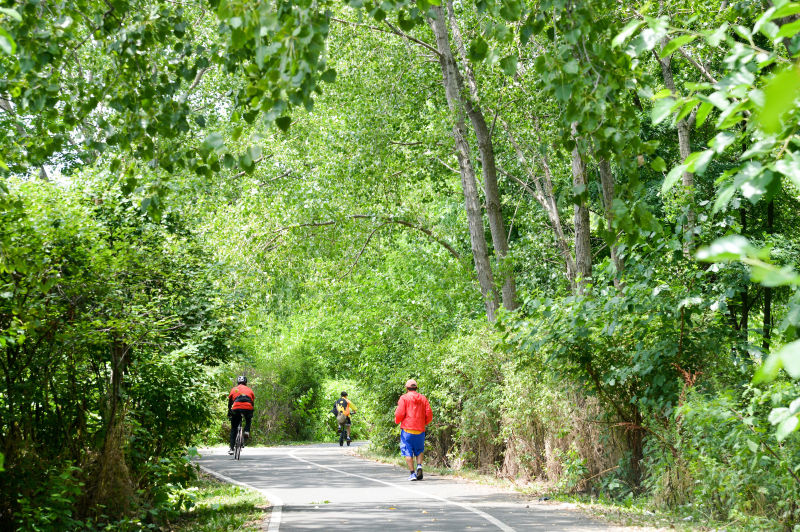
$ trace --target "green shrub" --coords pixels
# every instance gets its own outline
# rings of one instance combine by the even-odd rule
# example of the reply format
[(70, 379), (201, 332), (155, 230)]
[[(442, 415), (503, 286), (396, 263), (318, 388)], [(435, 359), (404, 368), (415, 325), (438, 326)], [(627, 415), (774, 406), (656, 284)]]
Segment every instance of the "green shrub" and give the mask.
[(764, 389), (745, 387), (741, 393), (730, 391), (710, 397), (697, 392), (690, 393), (686, 402), (676, 414), (680, 427), (678, 441), (680, 460), (669, 467), (662, 466), (662, 471), (671, 471), (675, 475), (687, 475), (692, 481), (680, 480), (672, 483), (680, 489), (690, 488), (690, 498), (682, 496), (673, 497), (675, 501), (687, 501), (686, 505), (706, 519), (733, 520), (766, 518), (790, 527), (800, 522), (800, 513), (797, 502), (800, 498), (800, 483), (797, 479), (796, 465), (800, 462), (800, 437), (795, 433), (782, 442), (777, 441), (767, 419), (768, 410), (790, 397), (796, 397), (800, 389), (800, 383), (777, 382)]

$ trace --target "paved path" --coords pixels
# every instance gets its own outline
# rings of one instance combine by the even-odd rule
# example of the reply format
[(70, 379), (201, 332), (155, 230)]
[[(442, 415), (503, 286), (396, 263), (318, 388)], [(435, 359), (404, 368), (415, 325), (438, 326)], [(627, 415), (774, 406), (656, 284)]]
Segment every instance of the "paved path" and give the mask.
[(506, 531), (564, 531), (633, 530), (629, 528), (616, 528), (588, 518), (578, 512), (553, 505), (528, 501), (517, 493), (426, 472), (422, 482), (407, 482), (408, 472), (396, 466), (377, 463), (354, 456), (334, 443), (313, 445), (260, 448), (245, 448), (239, 461), (232, 460), (224, 448), (201, 450), (200, 466), (223, 480), (262, 491), (273, 505), (268, 531), (319, 531), (344, 530), (351, 532), (499, 530)]

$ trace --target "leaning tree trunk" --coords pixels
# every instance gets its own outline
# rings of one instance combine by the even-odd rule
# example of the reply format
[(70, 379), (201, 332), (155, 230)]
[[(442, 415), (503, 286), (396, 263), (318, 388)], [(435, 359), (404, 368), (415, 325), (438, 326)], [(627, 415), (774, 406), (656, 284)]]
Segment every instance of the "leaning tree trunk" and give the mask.
[(522, 182), (520, 183), (530, 192), (546, 213), (553, 231), (556, 243), (564, 262), (566, 276), (573, 293), (576, 289), (575, 278), (576, 267), (569, 244), (564, 232), (555, 197), (552, 181), (552, 176), (547, 155), (541, 155), (541, 165), (543, 169), (544, 177), (539, 177), (533, 172), (525, 154), (506, 122), (501, 120), (502, 124), (515, 151), (519, 160), (525, 163), (529, 178), (534, 186), (533, 190)]
[[(453, 65), (457, 91), (462, 105), (470, 119), (476, 136), (480, 156), (487, 215), (494, 248), (503, 277), (502, 296), (503, 307), (511, 311), (517, 307), (515, 282), (513, 273), (506, 261), (509, 251), (506, 231), (502, 215), (494, 149), (489, 129), (483, 112), (480, 106), (476, 80), (468, 60), (457, 22), (454, 13), (452, 0), (448, 0), (447, 7), (455, 43), (463, 62), (466, 75), (462, 76), (453, 57), (449, 47), (445, 50), (439, 49), (440, 53), (449, 55)], [(466, 76), (469, 87), (469, 97), (464, 89), (463, 81)]]
[(481, 292), (485, 302), (487, 318), (491, 322), (495, 321), (498, 302), (488, 252), (474, 169), (472, 165), (470, 149), (468, 142), (468, 131), (465, 123), (464, 110), (461, 104), (457, 79), (457, 68), (451, 52), (446, 24), (440, 7), (433, 7), (436, 17), (428, 21), (435, 35), (447, 101), (453, 115), (453, 132), (468, 221), (472, 251)]

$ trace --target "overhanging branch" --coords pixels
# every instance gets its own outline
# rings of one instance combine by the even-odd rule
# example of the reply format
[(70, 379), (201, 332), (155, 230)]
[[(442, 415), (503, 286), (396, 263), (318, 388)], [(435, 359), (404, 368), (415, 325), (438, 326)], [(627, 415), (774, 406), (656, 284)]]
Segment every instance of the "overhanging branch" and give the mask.
[[(455, 258), (460, 261), (461, 256), (449, 243), (435, 235), (430, 229), (420, 224), (407, 220), (390, 216), (371, 215), (363, 214), (355, 214), (345, 217), (348, 219), (354, 219), (375, 220), (383, 223), (376, 230), (385, 225), (390, 224), (396, 224), (411, 228), (421, 232), (427, 236), (429, 240), (437, 243), (443, 247)], [(311, 222), (280, 227), (274, 230), (273, 233), (284, 233), (296, 229), (312, 227), (321, 227), (334, 226), (339, 223), (336, 219), (317, 222)], [(369, 238), (371, 239), (372, 233)]]

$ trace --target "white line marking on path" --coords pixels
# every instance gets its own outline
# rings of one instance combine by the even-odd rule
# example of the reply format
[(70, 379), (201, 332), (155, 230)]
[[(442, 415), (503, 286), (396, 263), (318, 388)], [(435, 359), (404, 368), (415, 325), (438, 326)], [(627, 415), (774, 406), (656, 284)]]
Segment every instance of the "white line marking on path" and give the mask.
[(516, 530), (490, 515), (469, 504), (452, 501), (444, 497), (420, 491), (396, 484), (358, 474), (348, 472), (301, 458), (295, 455), (296, 451), (291, 451), (287, 455), (299, 461), (304, 462), (339, 473), (375, 482), (412, 493), (416, 495), (420, 495), (438, 500), (447, 504), (452, 504), (463, 508), (480, 516), (496, 526), (505, 532), (514, 532)]
[(278, 532), (281, 520), (282, 507), (284, 504), (280, 497), (266, 490), (252, 486), (246, 483), (238, 481), (210, 469), (204, 465), (198, 464), (202, 470), (218, 479), (231, 484), (255, 490), (266, 496), (270, 501), (272, 508), (267, 532)]

